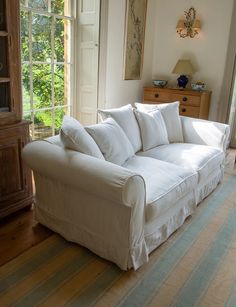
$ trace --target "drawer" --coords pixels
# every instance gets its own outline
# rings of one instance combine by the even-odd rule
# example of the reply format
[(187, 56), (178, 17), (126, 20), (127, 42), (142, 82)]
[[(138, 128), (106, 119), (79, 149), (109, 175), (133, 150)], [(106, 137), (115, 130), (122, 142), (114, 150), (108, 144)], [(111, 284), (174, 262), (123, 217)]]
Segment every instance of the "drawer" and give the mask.
[(178, 94), (172, 94), (170, 95), (171, 101), (180, 101), (181, 104), (193, 106), (200, 106), (201, 97), (199, 96), (186, 95)]
[(144, 92), (144, 101), (157, 102), (171, 102), (170, 98), (171, 94), (168, 92), (166, 92), (158, 91), (158, 89), (150, 91), (146, 90)]
[(186, 116), (190, 117), (199, 118), (200, 109), (201, 108), (197, 107), (186, 105), (181, 104), (179, 108), (179, 111), (180, 115)]

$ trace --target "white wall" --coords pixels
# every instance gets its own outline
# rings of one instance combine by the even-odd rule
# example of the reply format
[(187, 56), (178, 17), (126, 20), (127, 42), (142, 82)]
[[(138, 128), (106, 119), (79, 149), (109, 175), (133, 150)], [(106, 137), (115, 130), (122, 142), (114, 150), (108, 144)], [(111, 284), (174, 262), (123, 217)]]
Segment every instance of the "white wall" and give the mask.
[[(234, 0), (221, 1), (223, 0), (163, 0), (155, 0), (155, 24), (153, 24), (153, 29), (155, 36), (153, 59), (153, 63), (152, 78), (167, 78), (171, 85), (175, 85), (177, 76), (171, 73), (174, 66), (179, 58), (189, 58), (198, 71), (193, 77), (193, 81), (202, 81), (206, 82), (208, 89), (212, 90), (212, 97), (210, 113), (210, 119), (216, 120), (217, 106), (219, 102), (220, 93), (223, 80), (224, 70), (229, 36), (230, 24)], [(177, 35), (175, 30), (177, 22), (181, 16), (184, 16), (184, 11), (189, 9), (192, 5), (197, 11), (197, 17), (201, 20), (202, 26), (201, 33), (198, 38), (181, 38)]]
[(144, 58), (142, 80), (123, 80), (123, 60), (124, 40), (125, 22), (126, 0), (109, 0), (108, 17), (107, 51), (106, 87), (105, 102), (105, 108), (118, 107), (128, 103), (131, 103), (137, 101), (142, 101), (143, 91), (143, 86), (151, 80), (152, 76), (153, 45), (154, 37), (153, 27), (155, 20), (155, 12), (153, 9), (156, 0), (149, 0), (147, 13), (145, 37)]

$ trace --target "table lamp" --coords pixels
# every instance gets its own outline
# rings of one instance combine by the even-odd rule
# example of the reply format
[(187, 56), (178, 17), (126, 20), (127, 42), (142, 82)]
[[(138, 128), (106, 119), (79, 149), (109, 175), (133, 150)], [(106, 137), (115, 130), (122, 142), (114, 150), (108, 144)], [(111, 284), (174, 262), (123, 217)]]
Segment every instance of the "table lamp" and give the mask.
[(180, 59), (176, 64), (172, 72), (172, 73), (176, 74), (180, 74), (180, 75), (177, 80), (178, 82), (178, 86), (181, 88), (185, 88), (189, 80), (188, 79), (187, 75), (192, 75), (195, 71), (190, 61), (188, 60), (186, 60)]

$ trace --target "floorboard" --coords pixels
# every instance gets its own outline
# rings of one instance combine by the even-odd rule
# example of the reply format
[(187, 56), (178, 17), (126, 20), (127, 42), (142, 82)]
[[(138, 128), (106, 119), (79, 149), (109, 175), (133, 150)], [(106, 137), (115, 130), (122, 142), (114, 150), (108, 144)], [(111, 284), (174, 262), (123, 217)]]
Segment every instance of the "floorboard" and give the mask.
[(34, 220), (33, 215), (33, 209), (28, 210), (21, 210), (1, 220), (0, 221), (0, 265), (2, 265), (14, 258), (26, 250), (44, 240), (50, 236), (53, 232), (51, 231)]

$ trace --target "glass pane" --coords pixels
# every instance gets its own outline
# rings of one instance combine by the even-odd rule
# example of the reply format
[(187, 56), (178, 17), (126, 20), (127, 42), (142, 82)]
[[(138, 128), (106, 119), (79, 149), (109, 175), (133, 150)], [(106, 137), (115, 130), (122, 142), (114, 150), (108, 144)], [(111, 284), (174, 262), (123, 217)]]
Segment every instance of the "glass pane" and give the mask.
[(55, 57), (55, 61), (60, 62), (70, 62), (69, 40), (70, 34), (70, 21), (65, 20), (61, 19), (56, 19), (55, 30), (54, 39)]
[(40, 64), (36, 65), (32, 65), (33, 90), (33, 95), (34, 105), (35, 109), (40, 109), (44, 108), (51, 107), (52, 103), (51, 104), (52, 92), (52, 76), (51, 65), (47, 64)]
[(52, 17), (43, 16), (38, 14), (32, 14), (32, 55), (33, 61), (38, 61), (51, 62), (52, 51), (51, 50), (51, 35)]
[(5, 30), (6, 32), (6, 26), (5, 11), (5, 1), (1, 0), (0, 3), (0, 31), (4, 31)]
[(29, 126), (30, 137), (32, 140), (33, 136), (33, 131), (32, 116), (32, 112), (25, 112), (23, 115), (23, 119), (31, 122), (31, 124)]
[(35, 9), (46, 11), (48, 11), (48, 0), (28, 0), (28, 6)]
[(51, 11), (59, 15), (70, 16), (70, 0), (51, 0)]
[(45, 111), (41, 111), (35, 112), (34, 117), (34, 138), (36, 139), (40, 139), (52, 136), (52, 112), (51, 110), (47, 110)]
[(29, 112), (25, 112), (23, 116), (23, 119), (29, 121), (31, 121), (31, 113)]
[(62, 105), (67, 105), (69, 101), (69, 88), (68, 84), (69, 70), (69, 65), (55, 65), (54, 80), (54, 102), (55, 106)]
[(0, 83), (0, 112), (9, 112), (10, 110), (10, 88), (9, 83)]
[(23, 111), (25, 112), (30, 111), (30, 68), (29, 64), (23, 64), (22, 67), (22, 93)]
[(0, 77), (8, 77), (8, 69), (7, 60), (8, 56), (7, 55), (7, 46), (8, 42), (6, 37), (0, 37)]
[(21, 12), (21, 56), (23, 61), (29, 61), (29, 16), (28, 12), (22, 11)]
[(20, 4), (25, 6), (26, 4), (26, 0), (20, 0)]
[(55, 130), (55, 134), (59, 134), (60, 129), (62, 124), (62, 122), (64, 115), (69, 115), (68, 113), (68, 109), (66, 108), (58, 108), (54, 110), (54, 122)]

